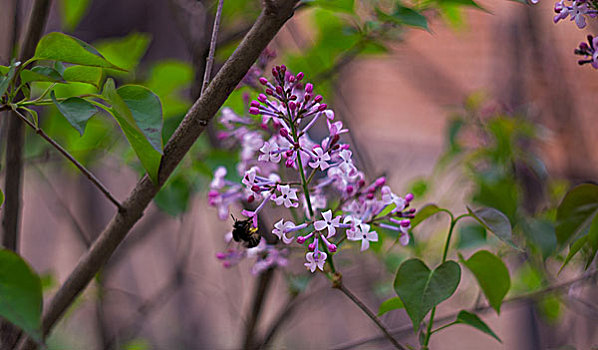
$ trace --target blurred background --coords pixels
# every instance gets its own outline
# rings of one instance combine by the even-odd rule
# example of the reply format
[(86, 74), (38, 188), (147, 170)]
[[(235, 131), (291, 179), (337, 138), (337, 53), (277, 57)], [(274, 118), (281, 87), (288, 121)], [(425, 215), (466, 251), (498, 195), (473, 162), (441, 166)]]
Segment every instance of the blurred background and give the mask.
[[(431, 201), (461, 214), (469, 203), (492, 206), (508, 215), (528, 249), (526, 254), (507, 256), (513, 283), (510, 295), (537, 290), (581, 275), (583, 264), (574, 262), (554, 281), (563, 258), (554, 254), (555, 246), (546, 221), (570, 185), (597, 178), (598, 162), (594, 104), (598, 82), (591, 66), (578, 66), (573, 50), (587, 33), (598, 32), (596, 22), (581, 30), (569, 22), (553, 24), (553, 4), (547, 0), (534, 7), (511, 1), (479, 1), (480, 8), (452, 5), (425, 12), (429, 29), (403, 25), (390, 26), (374, 22), (366, 5), (357, 1), (351, 11), (302, 6), (269, 46), (276, 54), (273, 64), (286, 64), (294, 73), (302, 70), (351, 132), (346, 141), (353, 144), (357, 161), (370, 179), (384, 174), (396, 193), (414, 192), (416, 209)], [(79, 298), (48, 340), (49, 349), (241, 349), (255, 306), (254, 295), (266, 278), (253, 276), (249, 260), (226, 270), (214, 256), (225, 248), (224, 236), (232, 223), (218, 221), (215, 209), (208, 206), (206, 192), (213, 170), (220, 164), (234, 167), (234, 153), (218, 146), (215, 128), (203, 136), (100, 274)], [(212, 1), (174, 0), (55, 0), (45, 32), (62, 31), (92, 44), (111, 61), (131, 71), (117, 76), (119, 83), (141, 83), (161, 96), (165, 120), (163, 138), (167, 139), (199, 92), (216, 3)], [(50, 298), (115, 212), (99, 191), (33, 133), (27, 133), (20, 252), (43, 277), (45, 298)], [(308, 280), (297, 253), (286, 272), (276, 270), (267, 276), (271, 281), (263, 299), (256, 334), (271, 334), (270, 347), (291, 349), (390, 348), (376, 326), (321, 276)], [(567, 349), (568, 344), (586, 350), (598, 343), (594, 330), (598, 315), (594, 280), (585, 280), (537, 298), (505, 304), (499, 318), (492, 310), (480, 314), (504, 343), (464, 326), (453, 327), (432, 338), (431, 349)], [(142, 171), (117, 127), (101, 114), (92, 119), (83, 138), (49, 107), (42, 113), (42, 127), (101, 179), (120, 200), (125, 198)], [(414, 247), (389, 249), (392, 239), (381, 243), (376, 253), (360, 255), (355, 248), (342, 253), (339, 262), (347, 286), (374, 310), (393, 294), (392, 278), (400, 261), (413, 254), (437, 260), (448, 224), (440, 216), (417, 228)], [(227, 58), (259, 13), (260, 3), (253, 0), (225, 0), (215, 69)], [(31, 1), (0, 0), (0, 64), (8, 64), (15, 29), (25, 24)], [(460, 308), (480, 305), (474, 278), (466, 272), (457, 294), (438, 309), (439, 318)], [(494, 243), (484, 230), (470, 222), (461, 228), (456, 246), (465, 251)], [(391, 330), (403, 330), (411, 324), (403, 310), (395, 310), (380, 317)], [(258, 94), (247, 86), (234, 92), (227, 104), (240, 113), (244, 113), (243, 94)], [(418, 344), (410, 329), (399, 334), (404, 342)], [(1, 117), (0, 136), (6, 139), (5, 114)], [(78, 86), (83, 93), (92, 87)]]

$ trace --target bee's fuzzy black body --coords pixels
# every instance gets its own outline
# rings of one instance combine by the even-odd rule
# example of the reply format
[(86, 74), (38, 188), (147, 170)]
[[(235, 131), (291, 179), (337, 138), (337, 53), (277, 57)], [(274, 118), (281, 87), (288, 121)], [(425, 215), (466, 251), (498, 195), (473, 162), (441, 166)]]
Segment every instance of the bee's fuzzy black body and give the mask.
[(257, 246), (261, 240), (261, 236), (258, 231), (258, 228), (254, 228), (251, 223), (251, 219), (241, 220), (237, 220), (236, 218), (232, 217), (234, 221), (232, 235), (233, 233), (233, 239), (237, 242), (243, 241), (247, 248), (252, 248)]

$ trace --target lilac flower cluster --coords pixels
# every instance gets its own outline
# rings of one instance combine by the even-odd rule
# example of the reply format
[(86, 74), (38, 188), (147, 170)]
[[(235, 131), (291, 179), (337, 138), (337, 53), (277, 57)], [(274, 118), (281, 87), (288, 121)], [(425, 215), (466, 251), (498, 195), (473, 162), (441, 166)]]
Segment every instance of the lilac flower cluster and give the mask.
[[(579, 29), (585, 28), (587, 24), (586, 18), (595, 18), (598, 14), (598, 1), (594, 0), (561, 0), (555, 3), (554, 8), (555, 13), (554, 22), (556, 23), (567, 18), (575, 22)], [(596, 43), (593, 42), (593, 36), (588, 36), (589, 45), (584, 42), (580, 44), (579, 48), (574, 51), (574, 54), (584, 56), (584, 59), (579, 60), (578, 63), (582, 65), (590, 63), (592, 67), (598, 69), (598, 56), (595, 52)], [(530, 0), (533, 4), (538, 3), (539, 0)]]
[[(400, 196), (394, 193), (383, 176), (368, 184), (363, 173), (354, 163), (349, 145), (341, 142), (341, 136), (348, 131), (323, 101), (323, 97), (315, 93), (313, 84), (304, 82), (304, 73), (291, 74), (284, 65), (272, 68), (273, 82), (261, 76), (258, 80), (265, 91), (248, 104), (248, 116), (240, 116), (225, 107), (219, 119), (224, 128), (218, 135), (222, 140), (231, 140), (240, 146), (239, 162), (236, 169), (241, 179), (241, 183), (226, 180), (227, 170), (222, 166), (215, 171), (209, 194), (209, 203), (218, 209), (219, 219), (227, 219), (233, 204), (253, 205), (254, 210), (243, 210), (242, 215), (249, 219), (253, 227), (258, 228), (258, 217), (268, 206), (283, 207), (289, 210), (295, 220), (280, 218), (270, 232), (284, 244), (268, 245), (263, 238), (257, 247), (249, 249), (231, 243), (232, 233), (227, 234), (228, 250), (217, 255), (225, 266), (232, 266), (247, 256), (257, 256), (258, 260), (253, 270), (256, 274), (273, 265), (286, 266), (289, 249), (302, 249), (305, 254), (305, 266), (312, 272), (325, 269), (325, 264), (346, 240), (360, 243), (361, 251), (367, 250), (372, 242), (378, 242), (377, 228), (394, 231), (401, 245), (409, 244), (410, 219), (414, 217), (415, 209), (409, 208), (413, 195)], [(318, 122), (325, 123), (328, 133), (319, 143), (310, 137), (310, 132)]]

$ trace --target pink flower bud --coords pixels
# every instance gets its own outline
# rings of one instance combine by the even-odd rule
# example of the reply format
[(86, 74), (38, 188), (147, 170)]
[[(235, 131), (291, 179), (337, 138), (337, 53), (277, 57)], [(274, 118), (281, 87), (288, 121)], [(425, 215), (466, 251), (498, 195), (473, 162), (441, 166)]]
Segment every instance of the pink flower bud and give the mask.
[(314, 100), (316, 103), (320, 103), (323, 99), (324, 98), (320, 95), (317, 95)]
[(297, 107), (295, 102), (291, 101), (290, 103), (289, 101), (289, 107), (291, 111), (294, 111), (296, 108)]
[(250, 106), (255, 107), (259, 107), (260, 105), (260, 103), (258, 101), (254, 100), (252, 100), (250, 104)]
[(358, 186), (361, 187), (363, 187), (365, 185), (365, 181), (362, 179), (361, 178), (358, 182)]
[(305, 87), (305, 91), (310, 94), (313, 92), (313, 85), (311, 83), (307, 83)]
[(249, 195), (247, 199), (248, 204), (249, 203), (252, 203), (255, 199), (256, 198), (252, 195)]
[(287, 137), (289, 134), (287, 129), (285, 128), (281, 128), (280, 131), (280, 135), (284, 137)]
[(258, 97), (258, 100), (263, 103), (266, 103), (267, 99), (267, 96), (262, 93), (260, 93)]
[(222, 267), (229, 268), (231, 267), (231, 263), (228, 261), (224, 261), (222, 265), (224, 266)]
[(386, 181), (385, 177), (381, 177), (379, 178), (375, 181), (375, 185), (376, 187), (380, 187), (384, 185), (385, 185)]
[(299, 72), (296, 77), (297, 80), (299, 81), (303, 79), (304, 75), (304, 73), (303, 72)]
[(226, 254), (221, 252), (217, 252), (219, 253), (216, 253), (216, 258), (220, 260), (224, 260), (226, 258)]
[(319, 105), (318, 107), (318, 111), (320, 111), (320, 112), (325, 110), (327, 108), (327, 104), (324, 103), (324, 104)]
[(286, 73), (287, 67), (285, 65), (281, 65), (280, 67), (280, 71), (284, 73), (285, 71)]
[(280, 96), (283, 92), (283, 88), (279, 85), (280, 86), (276, 86), (276, 91)]
[(292, 95), (288, 98), (291, 100), (297, 100), (297, 96), (296, 95)]
[(409, 203), (410, 202), (414, 199), (414, 195), (412, 193), (408, 193), (405, 197), (405, 199), (404, 197), (405, 201)]
[(278, 71), (277, 67), (273, 67), (272, 70), (272, 75), (275, 77), (277, 77), (278, 73)]
[(260, 187), (256, 185), (253, 185), (251, 188), (251, 190), (255, 192), (259, 192), (260, 191)]
[(268, 82), (268, 81), (265, 77), (261, 77), (260, 76), (259, 81), (262, 85), (266, 85)]
[(300, 237), (297, 237), (296, 241), (298, 242), (296, 243), (302, 244), (306, 241), (306, 237), (302, 236), (298, 236)]
[(403, 219), (400, 223), (401, 226), (406, 228), (410, 226), (411, 225), (410, 220), (406, 219), (404, 221)]
[(333, 244), (329, 244), (331, 245), (328, 245), (328, 249), (330, 253), (333, 253), (337, 251), (337, 246)]
[(285, 165), (288, 169), (289, 168), (293, 167), (293, 163), (294, 163), (292, 159), (288, 159), (285, 161)]
[(265, 91), (266, 94), (272, 96), (273, 94), (273, 90), (269, 88), (268, 87)]
[(374, 193), (368, 193), (366, 196), (367, 199), (371, 199), (370, 200), (374, 198)]
[(340, 137), (337, 133), (335, 136), (334, 134), (331, 144), (333, 145), (337, 148), (340, 148), (338, 147), (340, 146), (335, 144), (339, 141)]
[(249, 113), (253, 115), (259, 115), (260, 113), (259, 109), (256, 107), (250, 107), (249, 109)]
[(290, 83), (291, 83), (295, 82), (295, 78), (296, 80), (295, 76), (291, 75), (290, 75), (288, 79)]
[(308, 246), (308, 250), (310, 251), (314, 251), (315, 249), (315, 244), (316, 242), (315, 241), (311, 243)]
[(348, 185), (346, 188), (346, 192), (349, 194), (350, 194), (354, 191), (354, 187), (352, 185)]

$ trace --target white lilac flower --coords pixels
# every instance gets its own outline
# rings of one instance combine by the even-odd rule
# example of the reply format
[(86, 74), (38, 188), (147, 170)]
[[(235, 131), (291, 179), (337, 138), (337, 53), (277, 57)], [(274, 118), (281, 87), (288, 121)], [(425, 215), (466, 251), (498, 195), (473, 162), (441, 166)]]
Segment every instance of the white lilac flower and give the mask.
[(307, 263), (303, 263), (312, 273), (315, 272), (316, 268), (318, 268), (322, 271), (324, 271), (324, 266), (327, 256), (327, 254), (318, 250), (313, 251), (315, 252), (307, 252), (306, 257)]
[(330, 155), (326, 152), (320, 147), (315, 147), (314, 151), (313, 149), (314, 155), (314, 161), (310, 162), (309, 163), (310, 167), (314, 168), (315, 169), (319, 167), (323, 172), (331, 166), (326, 162), (331, 159)]
[(350, 234), (347, 230), (347, 239), (352, 241), (356, 241), (361, 240), (361, 251), (365, 251), (369, 248), (370, 242), (378, 242), (378, 234), (374, 231), (370, 231), (370, 225), (362, 223), (358, 225), (356, 230)]
[(221, 166), (219, 167), (218, 167), (214, 173), (214, 177), (212, 181), (211, 180), (210, 188), (213, 189), (219, 190), (223, 188), (225, 184), (224, 179), (227, 173), (227, 171), (225, 167)]
[(322, 230), (327, 229), (328, 233), (327, 234), (327, 238), (334, 236), (336, 232), (336, 228), (340, 225), (341, 216), (332, 217), (332, 209), (322, 213), (323, 220), (319, 220), (314, 222), (314, 228), (318, 231)]
[(297, 189), (292, 188), (288, 185), (281, 185), (277, 187), (279, 188), (280, 194), (274, 198), (275, 203), (280, 206), (280, 205), (284, 204), (284, 206), (288, 208), (293, 207), (298, 207), (298, 202), (292, 202), (298, 200), (297, 193)]
[(278, 163), (280, 161), (281, 157), (280, 153), (280, 149), (278, 145), (275, 141), (270, 141), (272, 142), (265, 141), (263, 145), (260, 149), (261, 154), (258, 158), (259, 161)]
[(382, 201), (385, 205), (395, 204), (396, 206), (397, 207), (393, 210), (395, 211), (401, 211), (405, 209), (405, 205), (407, 204), (406, 200), (397, 195), (393, 193), (389, 186), (383, 186), (381, 190), (382, 198), (381, 197)]
[(287, 238), (285, 234), (286, 233), (290, 231), (288, 230), (295, 228), (296, 226), (292, 221), (288, 221), (284, 222), (284, 219), (281, 219), (281, 220), (276, 223), (275, 223), (274, 227), (276, 227), (272, 230), (272, 234), (276, 235), (278, 238), (282, 240), (285, 244), (289, 244), (293, 242), (294, 238), (295, 237)]

